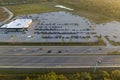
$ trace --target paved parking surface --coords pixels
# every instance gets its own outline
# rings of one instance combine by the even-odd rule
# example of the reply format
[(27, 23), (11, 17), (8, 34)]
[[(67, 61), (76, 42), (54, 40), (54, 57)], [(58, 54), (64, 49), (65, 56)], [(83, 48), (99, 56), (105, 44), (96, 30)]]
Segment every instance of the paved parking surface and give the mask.
[(120, 32), (120, 25), (119, 27), (120, 23), (120, 22), (114, 21), (111, 22), (102, 24), (96, 26), (96, 32), (100, 35), (104, 36), (108, 36), (110, 40), (117, 42), (120, 42), (120, 34), (119, 36)]
[[(89, 20), (79, 16), (70, 14), (71, 13), (61, 11), (59, 12), (53, 12), (40, 14), (36, 14), (22, 15), (15, 18), (28, 18), (33, 19), (33, 22), (31, 26), (28, 30), (28, 31), (24, 33), (22, 32), (9, 32), (6, 34), (5, 35), (5, 30), (0, 30), (0, 41), (3, 42), (97, 42), (98, 40), (99, 39), (95, 36), (102, 36), (103, 41), (107, 44), (107, 47), (113, 47), (113, 45), (112, 45), (103, 37), (108, 36), (109, 36), (110, 40), (112, 40), (116, 42), (120, 42), (120, 38), (119, 33), (120, 33), (119, 28), (120, 23), (116, 21), (111, 22), (102, 24), (96, 24), (93, 22)], [(33, 37), (28, 37), (31, 36)]]
[[(7, 32), (9, 33), (5, 34), (6, 31), (5, 30), (1, 30), (0, 33), (3, 35), (0, 35), (0, 41), (5, 42), (97, 42), (98, 40), (96, 36), (96, 33), (93, 28), (93, 23), (89, 21), (89, 20), (82, 17), (77, 16), (66, 12), (61, 11), (59, 12), (54, 12), (39, 14), (33, 14), (25, 16), (25, 15), (17, 17), (15, 18), (29, 18), (33, 19), (33, 22), (31, 26), (25, 34), (21, 32)], [(31, 38), (27, 37), (29, 36), (34, 36)]]

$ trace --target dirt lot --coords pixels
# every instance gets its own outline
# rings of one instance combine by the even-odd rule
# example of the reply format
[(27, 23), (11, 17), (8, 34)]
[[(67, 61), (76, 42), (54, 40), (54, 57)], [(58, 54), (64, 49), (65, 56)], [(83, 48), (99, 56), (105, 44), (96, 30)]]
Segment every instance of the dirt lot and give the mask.
[(8, 13), (7, 12), (3, 12), (5, 11), (1, 8), (0, 9), (0, 22), (1, 22), (7, 18), (8, 17)]

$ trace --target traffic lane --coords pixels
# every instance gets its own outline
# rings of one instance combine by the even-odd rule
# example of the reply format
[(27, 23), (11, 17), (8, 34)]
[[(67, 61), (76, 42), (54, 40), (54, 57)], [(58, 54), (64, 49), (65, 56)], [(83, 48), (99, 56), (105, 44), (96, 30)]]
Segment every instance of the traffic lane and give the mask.
[(101, 60), (101, 64), (99, 65), (119, 65), (120, 67), (120, 56), (118, 55), (112, 55), (110, 56), (104, 56)]
[(119, 48), (112, 48), (114, 49), (107, 48), (101, 47), (103, 48), (95, 47), (22, 47), (24, 48), (20, 47), (13, 47), (11, 48), (0, 48), (0, 55), (27, 55), (42, 54), (48, 54), (48, 51), (52, 51), (50, 52), (54, 54), (59, 54), (57, 53), (62, 54), (67, 54), (65, 53), (70, 54), (107, 54), (108, 52), (119, 51)]
[[(95, 66), (96, 64), (97, 62), (98, 64), (98, 66), (112, 66), (113, 64), (116, 65), (120, 65), (120, 56), (114, 55), (112, 56), (0, 56), (0, 66)], [(101, 60), (101, 63), (98, 63), (99, 60)]]
[(92, 65), (91, 66), (95, 64), (98, 57), (90, 56), (92, 57), (81, 56), (83, 57), (77, 56), (59, 56), (61, 57), (55, 56), (51, 56), (53, 57), (47, 56), (40, 56), (42, 57), (38, 56), (0, 56), (0, 66), (7, 66), (5, 65), (10, 66), (16, 66), (14, 65), (19, 66), (26, 66), (24, 65), (29, 66), (59, 66), (57, 65), (66, 66), (82, 66), (87, 65), (85, 66), (90, 65), (88, 66)]

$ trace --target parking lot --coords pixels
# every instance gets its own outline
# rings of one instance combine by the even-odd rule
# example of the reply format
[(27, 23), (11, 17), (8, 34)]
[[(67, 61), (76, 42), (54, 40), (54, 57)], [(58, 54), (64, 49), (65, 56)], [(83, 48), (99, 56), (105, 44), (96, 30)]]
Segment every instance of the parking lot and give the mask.
[[(96, 33), (94, 29), (93, 23), (92, 23), (88, 20), (82, 17), (76, 16), (69, 13), (64, 12), (60, 11), (62, 12), (53, 12), (49, 13), (37, 14), (26, 15), (15, 17), (18, 18), (32, 18), (33, 20), (33, 22), (31, 26), (28, 30), (27, 32), (9, 32), (6, 34), (5, 35), (4, 30), (1, 30), (2, 35), (0, 35), (0, 41), (7, 42), (13, 42), (11, 41), (18, 42), (97, 42), (98, 40), (96, 36)], [(30, 36), (32, 37), (29, 37)]]
[(33, 21), (29, 28), (28, 27), (28, 31), (22, 32), (7, 32), (7, 34), (5, 30), (0, 30), (0, 42), (97, 42), (99, 41), (98, 37), (102, 36), (101, 37), (106, 44), (108, 45), (105, 45), (110, 47), (113, 45), (110, 45), (109, 40), (108, 42), (106, 38), (105, 40), (105, 36), (108, 36), (109, 39), (116, 42), (120, 42), (120, 38), (119, 34), (120, 34), (119, 28), (120, 23), (116, 21), (114, 21), (106, 23), (100, 24), (96, 24), (93, 22), (87, 19), (86, 18), (71, 14), (67, 12), (60, 11), (58, 12), (52, 12), (48, 13), (36, 14), (23, 15), (15, 17), (13, 20), (16, 19), (32, 19)]
[(120, 22), (114, 21), (111, 22), (102, 24), (96, 26), (96, 32), (100, 35), (104, 36), (108, 36), (109, 39), (116, 42), (120, 42), (120, 25), (119, 27), (120, 23)]

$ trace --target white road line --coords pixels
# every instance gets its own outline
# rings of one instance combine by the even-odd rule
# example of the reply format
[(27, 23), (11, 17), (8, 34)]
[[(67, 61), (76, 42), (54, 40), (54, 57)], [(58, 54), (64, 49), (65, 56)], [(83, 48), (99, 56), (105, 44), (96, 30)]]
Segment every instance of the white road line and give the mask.
[[(94, 66), (56, 66), (52, 67), (46, 66), (0, 66), (0, 68), (7, 68), (5, 69), (10, 68), (37, 68), (35, 69), (40, 68), (54, 68), (52, 69), (57, 68), (74, 68), (72, 69), (77, 68), (94, 68)], [(120, 66), (95, 66), (98, 68), (120, 68)]]

